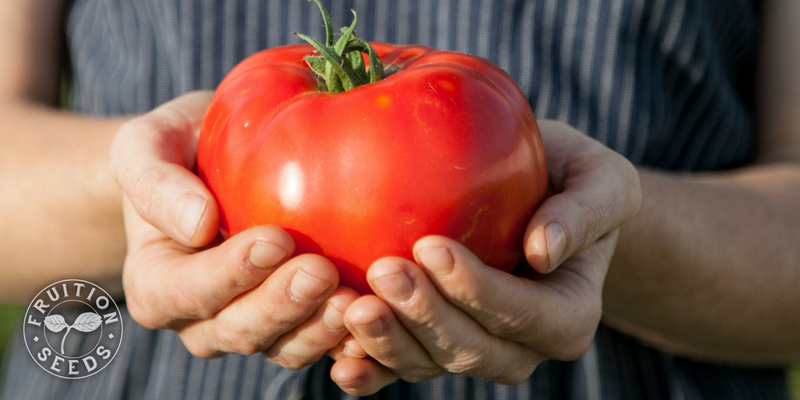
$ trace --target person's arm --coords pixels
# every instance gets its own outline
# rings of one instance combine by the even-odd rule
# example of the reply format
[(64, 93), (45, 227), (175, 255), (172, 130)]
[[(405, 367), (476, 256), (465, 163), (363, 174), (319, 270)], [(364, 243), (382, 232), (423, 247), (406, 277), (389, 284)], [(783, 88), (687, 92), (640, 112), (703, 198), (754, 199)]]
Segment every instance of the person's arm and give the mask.
[(789, 0), (771, 0), (763, 4), (764, 17), (757, 88), (757, 165), (727, 172), (679, 175), (640, 170), (643, 198), (642, 207), (636, 218), (622, 228), (616, 253), (607, 277), (604, 293), (604, 318), (607, 323), (655, 346), (681, 356), (720, 362), (773, 365), (800, 362), (800, 201), (800, 74), (800, 3)]
[(84, 278), (99, 284), (113, 293), (121, 293), (121, 269), (125, 251), (125, 243), (121, 209), (121, 192), (108, 173), (107, 154), (111, 139), (122, 121), (79, 117), (58, 110), (64, 49), (63, 28), (64, 1), (51, 0), (5, 0), (0, 3), (0, 129), (0, 270), (0, 302), (27, 303), (39, 289), (62, 278)]

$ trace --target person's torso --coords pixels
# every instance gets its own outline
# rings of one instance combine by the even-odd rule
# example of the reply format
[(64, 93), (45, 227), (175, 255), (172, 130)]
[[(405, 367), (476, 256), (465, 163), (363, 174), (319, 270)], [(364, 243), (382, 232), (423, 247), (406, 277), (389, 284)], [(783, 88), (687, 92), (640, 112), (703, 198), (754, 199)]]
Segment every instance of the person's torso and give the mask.
[[(359, 13), (358, 35), (374, 41), (420, 44), (476, 54), (497, 63), (514, 78), (528, 98), (537, 117), (564, 120), (640, 165), (676, 170), (699, 170), (727, 168), (747, 162), (751, 155), (753, 122), (750, 88), (757, 27), (756, 8), (747, 0), (323, 0), (338, 27), (351, 22), (350, 8)], [(195, 89), (213, 89), (239, 60), (264, 48), (299, 42), (291, 32), (304, 32), (320, 38), (324, 30), (317, 6), (304, 0), (75, 0), (69, 10), (67, 29), (72, 75), (72, 106), (77, 112), (102, 115), (143, 113), (178, 95)], [(18, 338), (5, 379), (7, 398), (126, 399), (195, 399), (346, 398), (329, 378), (330, 359), (297, 371), (284, 370), (259, 356), (230, 355), (217, 361), (192, 358), (173, 331), (150, 331), (136, 324), (123, 309), (126, 331), (122, 349), (106, 372), (85, 380), (64, 381), (38, 370)], [(496, 385), (484, 380), (451, 375), (415, 384), (398, 382), (378, 393), (375, 398), (586, 399), (786, 399), (786, 380), (781, 370), (727, 368), (677, 358), (641, 345), (637, 341), (602, 325), (587, 355), (573, 362), (545, 361), (525, 383), (515, 386)]]
[[(637, 165), (676, 170), (703, 170), (733, 167), (746, 162), (751, 157), (753, 118), (751, 107), (752, 62), (757, 38), (757, 9), (749, 0), (379, 0), (325, 0), (336, 27), (350, 24), (352, 8), (359, 14), (358, 35), (371, 41), (418, 44), (470, 53), (487, 58), (509, 72), (527, 96), (537, 117), (563, 120), (628, 157)], [(301, 0), (284, 1), (232, 0), (78, 0), (72, 5), (67, 23), (69, 52), (73, 70), (73, 107), (78, 111), (105, 115), (143, 113), (178, 95), (195, 89), (213, 89), (239, 60), (262, 49), (300, 41), (291, 32), (303, 32), (319, 38), (324, 34), (321, 16), (314, 3)]]

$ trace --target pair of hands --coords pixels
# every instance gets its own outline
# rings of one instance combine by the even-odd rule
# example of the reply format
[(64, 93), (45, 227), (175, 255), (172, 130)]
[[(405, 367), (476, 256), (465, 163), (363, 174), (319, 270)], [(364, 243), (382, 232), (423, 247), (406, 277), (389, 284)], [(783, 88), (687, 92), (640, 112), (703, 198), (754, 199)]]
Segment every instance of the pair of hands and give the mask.
[(570, 360), (581, 356), (590, 345), (602, 313), (602, 285), (616, 245), (618, 227), (634, 215), (640, 204), (638, 173), (626, 159), (562, 123), (540, 120), (540, 129), (546, 150), (552, 196), (538, 209), (529, 224), (524, 241), (525, 256), (531, 268), (516, 276), (487, 267), (458, 242), (439, 236), (423, 237), (414, 246), (414, 261), (391, 256), (374, 262), (366, 275), (376, 295), (359, 296), (353, 289), (338, 286), (338, 272), (331, 262), (319, 255), (306, 254), (293, 257), (294, 242), (284, 230), (267, 226), (254, 227), (222, 242), (218, 235), (219, 213), (213, 197), (200, 179), (192, 173), (200, 124), (211, 96), (210, 92), (194, 92), (176, 99), (124, 125), (114, 139), (110, 153), (110, 169), (125, 192), (124, 211), (128, 248), (123, 277), (128, 309), (135, 320), (149, 329), (175, 329), (192, 355), (207, 358), (230, 353), (253, 354), (259, 352), (286, 368), (301, 368), (328, 354), (336, 360), (330, 376), (345, 391), (354, 395), (368, 395), (397, 380), (421, 381), (450, 372), (485, 378), (504, 384), (518, 384), (528, 378), (540, 362), (549, 359)]

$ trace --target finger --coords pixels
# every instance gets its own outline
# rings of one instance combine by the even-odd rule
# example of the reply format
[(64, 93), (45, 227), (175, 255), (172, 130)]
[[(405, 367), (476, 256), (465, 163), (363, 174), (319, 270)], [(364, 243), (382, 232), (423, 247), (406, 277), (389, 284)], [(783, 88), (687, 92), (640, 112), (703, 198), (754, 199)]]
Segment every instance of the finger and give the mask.
[[(324, 257), (312, 254), (304, 254), (291, 259), (278, 268), (260, 285), (249, 292), (235, 299), (210, 319), (187, 327), (179, 332), (189, 351), (200, 357), (211, 357), (224, 353), (254, 354), (270, 348), (278, 338), (303, 324), (319, 309), (321, 304), (336, 290), (338, 283), (338, 273), (334, 265)], [(322, 349), (320, 355), (336, 344), (337, 340)]]
[(331, 369), (330, 375), (332, 380), (344, 391), (353, 396), (366, 396), (374, 394), (384, 387), (398, 380), (398, 376), (389, 369), (375, 361), (371, 359), (347, 358), (343, 358), (334, 363)]
[[(482, 326), (471, 317), (447, 301), (419, 267), (407, 260), (395, 257), (389, 257), (376, 261), (367, 272), (367, 278), (376, 294), (390, 306), (392, 312), (413, 337), (425, 348), (433, 361), (447, 371), (475, 377), (481, 377), (505, 384), (520, 382), (531, 374), (539, 360), (530, 349), (520, 344), (490, 335)], [(385, 347), (379, 351), (392, 355), (406, 363), (414, 362), (402, 358), (409, 357), (417, 353), (405, 352), (397, 343), (404, 345), (408, 342), (397, 334), (398, 330), (394, 329), (392, 313), (378, 309), (381, 313), (380, 320), (386, 324), (385, 334), (388, 338), (373, 343)], [(358, 340), (369, 354), (384, 365), (390, 361), (376, 356), (374, 348), (369, 348), (368, 343)], [(398, 375), (405, 379), (403, 372), (395, 370)], [(346, 317), (354, 307), (355, 303), (348, 310)]]
[(348, 333), (344, 323), (344, 310), (359, 297), (358, 293), (348, 287), (339, 287), (317, 310), (313, 316), (296, 328), (279, 337), (264, 353), (268, 359), (286, 368), (293, 369), (298, 369), (316, 362), (330, 349), (339, 344)]
[(169, 240), (155, 241), (142, 246), (130, 248), (123, 274), (123, 283), (130, 312), (139, 323), (151, 329), (169, 328), (178, 320), (207, 319), (215, 314), (237, 296), (257, 286), (291, 255), (294, 250), (294, 243), (290, 235), (280, 228), (265, 226), (252, 228), (232, 237), (220, 245), (194, 254), (184, 253), (187, 249)]
[(368, 357), (368, 353), (366, 351), (351, 334), (343, 340), (343, 355), (347, 357), (362, 358)]
[(326, 354), (334, 360), (339, 360), (346, 357), (363, 358), (368, 357), (368, 354), (353, 336), (349, 334), (337, 345), (329, 350)]
[(448, 238), (437, 236), (426, 237), (417, 242), (414, 248), (415, 259), (426, 272), (441, 294), (452, 304), (470, 316), (492, 335), (527, 345), (546, 357), (564, 360), (577, 358), (584, 353), (590, 344), (601, 315), (601, 300), (603, 280), (615, 245), (616, 230), (601, 239), (594, 245), (565, 262), (559, 269), (539, 280), (527, 280), (486, 266), (462, 245)]
[(427, 351), (397, 320), (388, 305), (378, 297), (372, 296), (364, 296), (354, 302), (347, 310), (345, 316), (345, 324), (364, 351), (380, 363), (393, 371), (404, 380), (413, 382), (430, 379), (442, 375), (445, 371), (432, 360)]
[(541, 121), (540, 127), (547, 154), (549, 177), (554, 195), (545, 200), (535, 213), (527, 228), (525, 236), (525, 252), (528, 263), (539, 273), (548, 273), (571, 256), (582, 251), (608, 232), (631, 219), (638, 210), (641, 197), (638, 174), (632, 164), (623, 157), (566, 125), (550, 121)]
[(217, 236), (219, 220), (218, 210), (215, 200), (204, 184), (191, 170), (195, 166), (198, 131), (211, 96), (210, 92), (194, 92), (175, 99), (142, 116), (128, 122), (120, 128), (112, 143), (109, 155), (110, 170), (138, 213), (146, 221), (180, 243), (194, 247), (205, 245)]

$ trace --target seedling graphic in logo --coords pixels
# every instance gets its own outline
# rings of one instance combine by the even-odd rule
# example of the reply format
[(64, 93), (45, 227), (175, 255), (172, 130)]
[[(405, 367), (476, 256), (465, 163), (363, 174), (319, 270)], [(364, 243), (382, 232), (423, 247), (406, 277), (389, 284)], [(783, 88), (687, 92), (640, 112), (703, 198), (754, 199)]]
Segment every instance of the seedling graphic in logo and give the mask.
[(96, 374), (108, 365), (116, 354), (120, 346), (123, 332), (119, 309), (111, 297), (105, 290), (90, 282), (79, 280), (65, 280), (53, 284), (42, 290), (33, 300), (28, 308), (25, 316), (24, 333), (25, 342), (32, 357), (42, 369), (55, 376), (68, 379), (78, 379)]
[(66, 332), (61, 342), (61, 354), (65, 354), (64, 346), (67, 336), (72, 329), (87, 333), (92, 332), (99, 328), (102, 322), (102, 317), (94, 312), (87, 312), (80, 314), (72, 325), (67, 324), (63, 316), (59, 315), (50, 315), (45, 318), (45, 324), (48, 330), (55, 332), (60, 332), (66, 329)]

